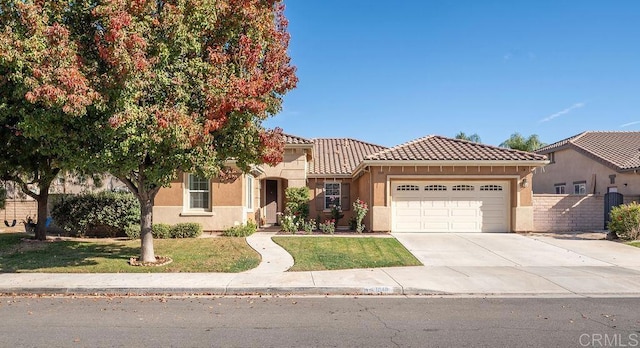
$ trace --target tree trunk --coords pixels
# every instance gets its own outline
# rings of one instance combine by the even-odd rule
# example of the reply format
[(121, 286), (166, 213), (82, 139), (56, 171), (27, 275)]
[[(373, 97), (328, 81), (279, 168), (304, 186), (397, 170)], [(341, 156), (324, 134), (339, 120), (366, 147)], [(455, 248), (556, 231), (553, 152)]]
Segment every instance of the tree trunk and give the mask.
[(141, 209), (141, 220), (140, 224), (141, 228), (141, 232), (140, 236), (141, 240), (141, 251), (140, 262), (156, 262), (154, 251), (152, 229), (152, 220), (153, 198), (143, 198), (141, 194), (139, 198)]
[(46, 222), (48, 214), (47, 208), (48, 204), (48, 200), (49, 192), (48, 194), (48, 188), (45, 190), (41, 190), (37, 200), (37, 222), (35, 230), (35, 239), (42, 241), (46, 240), (47, 236), (46, 232), (47, 232)]

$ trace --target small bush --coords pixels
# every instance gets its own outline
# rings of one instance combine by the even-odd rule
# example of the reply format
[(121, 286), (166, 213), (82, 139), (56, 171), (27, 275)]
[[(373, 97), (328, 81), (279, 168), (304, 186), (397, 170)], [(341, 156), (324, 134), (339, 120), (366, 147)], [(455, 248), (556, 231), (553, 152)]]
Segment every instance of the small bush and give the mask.
[(198, 223), (179, 223), (171, 227), (170, 232), (172, 238), (195, 238), (200, 236), (203, 231), (202, 226)]
[(295, 219), (296, 224), (300, 223), (308, 218), (309, 212), (309, 207), (310, 193), (308, 187), (288, 187), (285, 191), (285, 198), (286, 202), (285, 209), (285, 215), (292, 215)]
[(282, 230), (285, 232), (295, 234), (298, 230), (298, 225), (294, 216), (289, 214), (286, 214), (282, 216), (281, 221)]
[(168, 239), (172, 237), (171, 232), (171, 225), (167, 224), (159, 223), (157, 224), (153, 224), (152, 229), (152, 233), (154, 238), (163, 239)]
[(139, 239), (141, 233), (141, 229), (139, 224), (131, 224), (127, 226), (126, 226), (124, 230), (125, 233), (128, 238), (132, 240)]
[(335, 220), (331, 219), (328, 219), (323, 222), (319, 223), (319, 228), (323, 233), (328, 234), (334, 234), (335, 230)]
[(316, 221), (313, 219), (308, 220), (310, 221), (303, 221), (302, 223), (302, 227), (303, 231), (307, 234), (311, 234), (316, 228)]
[(635, 240), (640, 237), (640, 204), (633, 202), (633, 203), (622, 205), (612, 208), (610, 215), (610, 221), (608, 224), (608, 228), (611, 232), (615, 232), (619, 236), (624, 239)]
[(101, 192), (81, 195), (66, 195), (54, 200), (51, 213), (56, 225), (71, 235), (83, 237), (88, 236), (124, 236), (126, 227), (133, 224), (139, 224), (140, 218), (140, 211), (139, 202), (132, 193)]
[(249, 221), (245, 224), (231, 227), (224, 231), (223, 231), (222, 235), (228, 237), (246, 237), (251, 235), (257, 231), (257, 225), (254, 221)]

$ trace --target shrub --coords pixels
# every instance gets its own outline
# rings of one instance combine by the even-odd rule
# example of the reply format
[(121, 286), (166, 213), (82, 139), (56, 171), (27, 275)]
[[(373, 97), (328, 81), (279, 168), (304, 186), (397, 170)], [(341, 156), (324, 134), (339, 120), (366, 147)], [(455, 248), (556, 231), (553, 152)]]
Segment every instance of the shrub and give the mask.
[(323, 233), (328, 234), (334, 234), (335, 230), (335, 220), (331, 219), (327, 220), (323, 221), (325, 222), (319, 223), (319, 228)]
[(290, 233), (294, 233), (298, 231), (298, 225), (294, 216), (289, 214), (286, 214), (282, 216), (281, 222), (282, 230), (285, 232)]
[(608, 229), (625, 239), (635, 240), (640, 237), (640, 204), (633, 202), (633, 203), (622, 205), (612, 208), (610, 215), (610, 221), (608, 224)]
[(71, 196), (67, 195), (54, 200), (51, 213), (56, 225), (71, 235), (84, 237), (88, 235), (113, 237), (114, 236), (125, 236), (125, 228), (133, 224), (139, 224), (140, 218), (140, 211), (139, 202), (132, 193), (101, 192)]
[(254, 221), (249, 221), (245, 224), (231, 227), (226, 230), (222, 233), (223, 236), (232, 237), (246, 237), (251, 235), (257, 231), (257, 225)]
[(139, 224), (131, 224), (127, 226), (126, 226), (124, 230), (125, 233), (128, 238), (132, 240), (139, 239), (141, 233), (141, 229)]
[(334, 220), (334, 224), (337, 225), (338, 221), (344, 217), (344, 213), (343, 212), (341, 206), (333, 204), (332, 206), (331, 204), (331, 219)]
[(362, 222), (368, 211), (368, 207), (367, 204), (358, 198), (357, 200), (353, 202), (354, 215), (356, 225), (355, 229), (357, 233), (361, 233), (364, 231), (365, 227), (362, 223)]
[(285, 206), (285, 215), (292, 215), (295, 219), (295, 224), (300, 224), (308, 218), (309, 212), (309, 205), (310, 195), (308, 187), (290, 187), (285, 190), (286, 205)]
[(170, 228), (170, 233), (172, 238), (195, 238), (201, 235), (203, 231), (202, 226), (198, 223), (178, 223)]
[(308, 220), (310, 221), (303, 221), (302, 224), (302, 229), (303, 229), (305, 233), (310, 234), (316, 229), (316, 221), (313, 219)]
[(171, 225), (167, 224), (159, 223), (157, 224), (153, 224), (152, 227), (152, 233), (154, 238), (163, 239), (167, 239), (172, 237), (171, 232)]

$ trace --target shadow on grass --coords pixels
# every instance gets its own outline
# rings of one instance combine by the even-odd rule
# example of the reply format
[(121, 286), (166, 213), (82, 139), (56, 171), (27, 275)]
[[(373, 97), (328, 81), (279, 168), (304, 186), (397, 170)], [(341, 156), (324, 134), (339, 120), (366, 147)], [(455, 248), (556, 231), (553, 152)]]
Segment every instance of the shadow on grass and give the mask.
[(0, 238), (0, 273), (14, 273), (23, 271), (46, 270), (51, 268), (66, 267), (77, 267), (98, 265), (96, 259), (120, 261), (125, 264), (133, 256), (139, 254), (139, 248), (130, 247), (119, 243), (101, 243), (74, 241), (43, 241), (21, 240), (29, 236), (25, 234), (2, 234)]

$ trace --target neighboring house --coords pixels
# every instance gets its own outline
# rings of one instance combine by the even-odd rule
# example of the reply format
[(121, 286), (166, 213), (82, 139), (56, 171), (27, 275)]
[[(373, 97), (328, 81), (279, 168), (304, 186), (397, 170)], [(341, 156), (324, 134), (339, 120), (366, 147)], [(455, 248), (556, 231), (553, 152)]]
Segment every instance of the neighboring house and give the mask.
[(207, 180), (185, 173), (169, 187), (161, 189), (155, 199), (154, 223), (199, 222), (205, 230), (216, 231), (251, 220), (257, 221), (262, 225), (270, 225), (278, 222), (277, 215), (283, 211), (285, 188), (307, 186), (311, 191), (310, 218), (328, 218), (331, 204), (340, 204), (345, 214), (339, 225), (347, 225), (351, 214), (353, 201), (358, 198), (366, 202), (370, 209), (364, 221), (368, 231), (421, 232), (504, 232), (533, 230), (533, 213), (531, 184), (533, 171), (549, 162), (541, 155), (437, 136), (428, 136), (389, 148), (351, 139), (308, 139), (287, 135), (283, 162), (273, 167), (257, 167), (251, 173), (243, 174), (238, 171), (232, 178)]
[(595, 194), (604, 194), (608, 192), (619, 192), (625, 195), (632, 195), (636, 196), (640, 194), (640, 132), (591, 131), (587, 131), (536, 150), (536, 153), (547, 156), (550, 161), (549, 165), (534, 171), (533, 189), (536, 194), (574, 194), (578, 195)]

